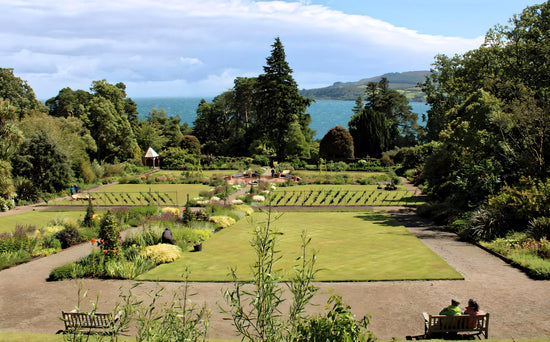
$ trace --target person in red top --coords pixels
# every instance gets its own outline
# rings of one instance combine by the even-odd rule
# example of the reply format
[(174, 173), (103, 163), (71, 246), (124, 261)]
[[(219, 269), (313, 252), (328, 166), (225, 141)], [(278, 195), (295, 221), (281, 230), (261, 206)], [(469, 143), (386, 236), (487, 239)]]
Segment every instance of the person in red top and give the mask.
[[(464, 316), (465, 315), (479, 315), (484, 313), (479, 310), (479, 306), (477, 302), (473, 299), (469, 299), (467, 308), (463, 311)], [(478, 324), (478, 320), (473, 317), (469, 320), (468, 324), (470, 328), (476, 328)]]
[(468, 305), (463, 312), (464, 315), (478, 315), (483, 313), (479, 310), (479, 306), (477, 302), (473, 299), (469, 299), (468, 304)]

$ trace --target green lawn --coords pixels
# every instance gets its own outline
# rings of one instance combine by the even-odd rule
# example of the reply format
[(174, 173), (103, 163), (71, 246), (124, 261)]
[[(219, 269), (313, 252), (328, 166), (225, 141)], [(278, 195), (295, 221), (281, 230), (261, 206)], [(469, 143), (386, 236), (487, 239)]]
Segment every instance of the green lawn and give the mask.
[[(94, 199), (94, 205), (139, 205), (143, 206), (148, 205), (165, 205), (182, 206), (186, 204), (188, 194), (191, 199), (199, 196), (200, 191), (209, 191), (212, 187), (201, 184), (119, 184), (107, 187), (91, 192)], [(62, 200), (50, 203), (56, 205), (86, 205), (85, 201)]]
[[(292, 211), (284, 213), (273, 225), (283, 234), (279, 237), (278, 248), (281, 252), (282, 259), (278, 262), (277, 267), (286, 272), (290, 270), (300, 252), (300, 234), (305, 228), (312, 239), (312, 247), (318, 250), (317, 267), (321, 270), (315, 280), (322, 281), (368, 281), (391, 280), (456, 279), (463, 279), (463, 277), (392, 218), (386, 211), (359, 211), (351, 212), (319, 211)], [(182, 258), (170, 264), (162, 265), (140, 276), (139, 280), (152, 280), (179, 281), (186, 266), (190, 267), (190, 281), (228, 281), (229, 267), (237, 267), (237, 272), (242, 280), (251, 278), (251, 266), (255, 260), (254, 252), (250, 244), (253, 225), (250, 220), (244, 219), (236, 224), (217, 233), (209, 240), (204, 243), (202, 252), (186, 252)], [(265, 219), (265, 214), (257, 213), (252, 218), (258, 222)]]
[(34, 225), (38, 228), (45, 226), (53, 219), (67, 219), (71, 220), (82, 219), (86, 212), (82, 210), (39, 210), (25, 213), (4, 216), (0, 217), (0, 233), (13, 232), (17, 224), (22, 225)]

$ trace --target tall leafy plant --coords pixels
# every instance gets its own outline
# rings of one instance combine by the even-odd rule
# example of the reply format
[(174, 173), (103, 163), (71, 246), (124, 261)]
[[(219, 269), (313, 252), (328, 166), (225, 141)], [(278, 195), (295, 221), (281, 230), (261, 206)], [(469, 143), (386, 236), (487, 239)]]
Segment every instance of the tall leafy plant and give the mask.
[(301, 263), (295, 266), (295, 275), (288, 286), (292, 296), (288, 318), (283, 317), (280, 307), (283, 302), (283, 290), (280, 271), (275, 268), (275, 264), (281, 258), (277, 249), (277, 236), (281, 234), (272, 227), (272, 220), (276, 219), (270, 209), (267, 213), (267, 220), (258, 224), (254, 230), (254, 236), (251, 244), (256, 253), (256, 261), (253, 267), (253, 279), (249, 282), (239, 281), (234, 268), (231, 272), (235, 289), (226, 291), (226, 301), (230, 308), (222, 310), (231, 315), (235, 327), (238, 333), (245, 338), (252, 341), (272, 341), (293, 340), (296, 335), (297, 329), (304, 309), (318, 289), (312, 282), (316, 273), (315, 264), (316, 254), (307, 252), (310, 241), (303, 232), (302, 236), (302, 254), (298, 259)]

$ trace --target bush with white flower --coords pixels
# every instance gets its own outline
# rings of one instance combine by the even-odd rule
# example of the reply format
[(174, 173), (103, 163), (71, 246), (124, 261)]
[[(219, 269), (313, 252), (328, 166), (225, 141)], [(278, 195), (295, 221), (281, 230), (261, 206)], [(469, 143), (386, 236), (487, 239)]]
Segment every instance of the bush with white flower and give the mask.
[(261, 195), (254, 195), (252, 198), (253, 201), (257, 202), (261, 202), (265, 201), (265, 197)]

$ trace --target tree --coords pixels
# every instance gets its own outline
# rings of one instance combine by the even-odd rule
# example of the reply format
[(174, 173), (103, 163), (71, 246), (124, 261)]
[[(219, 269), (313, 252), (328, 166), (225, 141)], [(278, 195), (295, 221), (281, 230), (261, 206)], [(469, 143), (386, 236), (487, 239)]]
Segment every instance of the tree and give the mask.
[(389, 139), (387, 147), (391, 148), (395, 146), (400, 147), (416, 145), (416, 137), (420, 131), (417, 121), (418, 117), (416, 113), (413, 113), (408, 101), (404, 95), (395, 90), (389, 89), (389, 81), (384, 77), (377, 83), (371, 82), (367, 85), (366, 96), (367, 103), (365, 106), (385, 115), (389, 125)]
[(90, 131), (97, 145), (97, 159), (112, 162), (116, 160), (126, 160), (134, 157), (138, 151), (138, 147), (131, 127), (125, 116), (121, 116), (116, 110), (115, 105), (110, 101), (102, 97), (94, 97), (89, 103), (88, 108), (90, 123)]
[[(515, 15), (510, 21), (510, 26), (497, 25), (487, 33), (483, 46), (452, 58), (442, 55), (437, 56), (430, 75), (422, 85), (431, 108), (428, 112), (427, 138), (438, 140), (442, 143), (435, 156), (428, 159), (424, 169), (428, 191), (443, 199), (455, 196), (468, 199), (475, 204), (484, 201), (487, 195), (495, 192), (504, 184), (515, 184), (523, 175), (545, 179), (550, 173), (546, 161), (550, 156), (550, 70), (546, 51), (550, 51), (550, 37), (547, 32), (550, 25), (550, 1), (542, 4), (528, 7), (519, 15)], [(469, 202), (464, 200), (454, 202), (465, 206)]]
[(320, 143), (319, 150), (320, 157), (331, 160), (349, 159), (354, 158), (354, 145), (352, 136), (344, 127), (336, 126), (328, 131), (322, 139)]
[(184, 135), (181, 144), (181, 148), (182, 148), (186, 150), (191, 154), (200, 155), (200, 143), (198, 139), (194, 136), (190, 135)]
[(21, 176), (31, 180), (35, 188), (43, 192), (47, 192), (51, 193), (63, 190), (72, 182), (73, 177), (67, 157), (62, 152), (45, 130), (39, 129), (23, 142), (18, 152), (12, 156), (12, 160), (13, 172), (15, 176)]
[(359, 95), (355, 101), (354, 107), (352, 109), (353, 114), (357, 114), (361, 112), (363, 110), (364, 106), (363, 101), (361, 95)]
[(181, 129), (179, 117), (168, 117), (164, 109), (159, 109), (153, 108), (151, 112), (149, 112), (145, 120), (162, 131), (162, 135), (165, 139), (164, 144), (156, 149), (155, 150), (159, 151), (167, 147), (178, 147), (181, 143), (183, 136)]
[(361, 112), (353, 115), (348, 124), (349, 128), (349, 132), (353, 138), (355, 156), (359, 158), (369, 157), (379, 157), (383, 151), (389, 150), (390, 133), (389, 129), (390, 125), (387, 118), (383, 113), (373, 110), (372, 108), (366, 107)]
[(74, 117), (56, 117), (50, 116), (44, 113), (35, 113), (25, 117), (20, 123), (21, 130), (25, 136), (31, 136), (36, 130), (43, 130), (47, 131), (49, 136), (62, 154), (66, 157), (69, 164), (75, 176), (90, 182), (95, 179), (95, 175), (92, 171), (89, 156), (90, 153), (94, 153), (97, 149), (95, 142), (90, 133), (84, 126), (82, 121), (78, 118)]
[(13, 69), (5, 68), (0, 68), (0, 99), (8, 100), (13, 107), (15, 107), (15, 111), (18, 118), (21, 118), (32, 111), (45, 111), (45, 107), (41, 102), (37, 100), (34, 92), (27, 82), (14, 75)]
[(228, 128), (228, 122), (227, 115), (228, 111), (228, 106), (225, 100), (228, 96), (223, 96), (223, 94), (214, 98), (213, 103), (209, 103), (202, 99), (197, 110), (197, 116), (194, 122), (193, 135), (200, 141), (206, 142), (203, 147), (204, 153), (220, 154), (223, 149), (224, 142), (227, 142), (228, 136), (227, 132)]
[[(256, 88), (256, 115), (253, 127), (253, 132), (256, 138), (267, 137), (267, 140), (271, 143), (279, 158), (285, 158), (285, 138), (292, 123), (297, 122), (302, 125), (302, 118), (305, 114), (305, 111), (312, 101), (304, 97), (299, 94), (298, 87), (292, 76), (292, 70), (286, 61), (286, 56), (283, 45), (278, 37), (276, 37), (271, 54), (267, 59), (267, 64), (264, 68), (264, 73), (258, 77)], [(305, 135), (311, 133), (306, 131), (307, 127), (302, 126), (301, 128)]]
[(84, 123), (88, 124), (88, 114), (86, 110), (86, 106), (93, 97), (93, 95), (86, 91), (82, 90), (78, 90), (74, 91), (70, 88), (64, 88), (59, 91), (58, 95), (47, 100), (45, 103), (49, 110), (50, 115), (58, 117), (76, 117), (81, 119)]
[(306, 140), (303, 134), (300, 124), (295, 122), (290, 125), (287, 134), (285, 138), (285, 144), (284, 153), (286, 157), (293, 158), (310, 158), (310, 146)]
[(166, 146), (168, 142), (168, 138), (164, 136), (164, 132), (159, 123), (157, 122), (147, 120), (142, 122), (135, 128), (135, 132), (136, 140), (138, 145), (142, 151), (146, 151), (150, 146), (156, 151), (162, 151)]
[(16, 150), (23, 138), (22, 132), (20, 130), (17, 125), (17, 119), (16, 108), (10, 105), (9, 101), (0, 99), (0, 160), (7, 160)]

